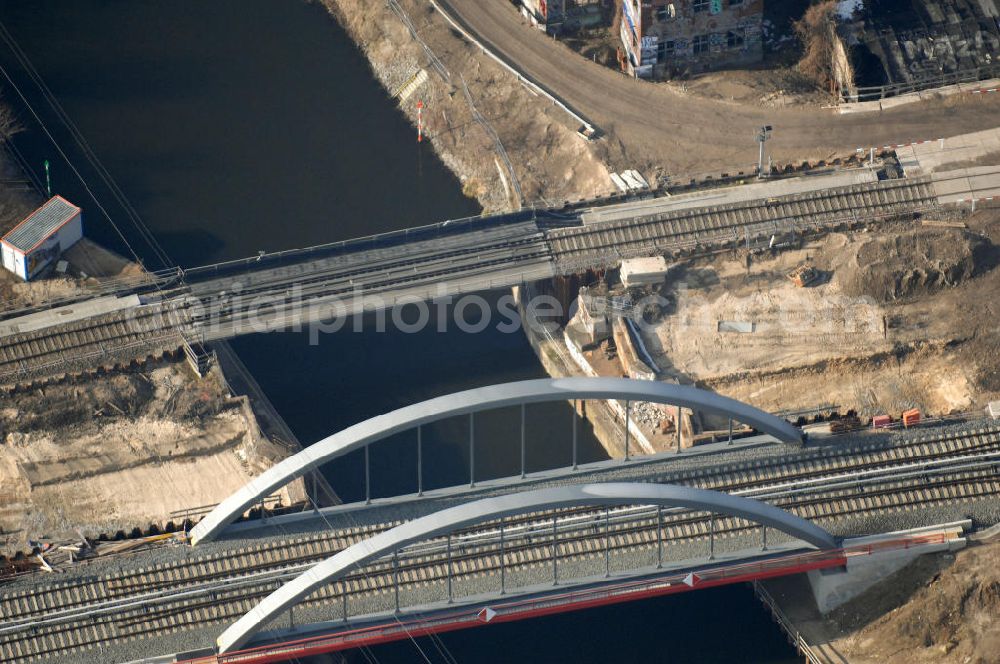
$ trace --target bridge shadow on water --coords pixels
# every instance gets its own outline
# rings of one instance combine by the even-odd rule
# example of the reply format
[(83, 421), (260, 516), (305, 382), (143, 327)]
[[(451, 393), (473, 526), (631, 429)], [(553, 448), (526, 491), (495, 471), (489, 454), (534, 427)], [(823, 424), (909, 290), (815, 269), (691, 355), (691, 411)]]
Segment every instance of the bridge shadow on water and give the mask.
[[(364, 652), (352, 651), (309, 658), (301, 661), (311, 664), (345, 663), (362, 664), (373, 660), (385, 664), (424, 661), (451, 661), (485, 664), (580, 662), (654, 662), (694, 664), (792, 664), (802, 661), (762, 610), (749, 585), (735, 585), (616, 605), (610, 609), (592, 609), (512, 623), (504, 623), (443, 634), (435, 638), (424, 637), (371, 647)], [(741, 616), (739, 623), (726, 623), (725, 616)]]
[[(501, 333), (493, 323), (478, 333), (460, 331), (449, 313), (447, 331), (437, 332), (436, 322), (424, 330), (410, 334), (395, 328), (390, 321), (380, 333), (374, 315), (363, 317), (362, 332), (355, 332), (351, 322), (335, 333), (318, 335), (318, 345), (310, 346), (308, 331), (256, 335), (233, 340), (234, 347), (304, 446), (365, 419), (433, 397), (490, 384), (546, 377), (522, 330)], [(475, 415), (475, 475), (477, 481), (520, 474), (520, 412), (518, 408), (504, 408)], [(469, 418), (461, 416), (423, 427), (424, 490), (469, 483)], [(572, 408), (566, 403), (530, 404), (526, 410), (526, 468), (528, 472), (570, 465), (572, 458)], [(416, 430), (410, 430), (374, 444), (370, 449), (373, 498), (417, 492)], [(364, 454), (359, 451), (325, 465), (323, 473), (343, 500), (364, 500)], [(608, 458), (585, 420), (579, 420), (578, 457), (581, 464)], [(496, 319), (496, 303), (503, 293), (484, 293)]]

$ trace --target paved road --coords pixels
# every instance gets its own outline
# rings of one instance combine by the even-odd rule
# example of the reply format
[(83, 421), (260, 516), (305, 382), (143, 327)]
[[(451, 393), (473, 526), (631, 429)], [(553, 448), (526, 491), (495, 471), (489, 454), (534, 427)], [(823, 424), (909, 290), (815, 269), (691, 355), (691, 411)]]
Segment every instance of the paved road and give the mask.
[(774, 135), (768, 146), (776, 161), (800, 161), (807, 158), (825, 158), (836, 152), (853, 151), (856, 147), (946, 137), (1000, 125), (1000, 96), (980, 95), (907, 105), (878, 113), (838, 115), (832, 111), (813, 108), (767, 109), (685, 95), (672, 87), (634, 80), (579, 56), (560, 43), (527, 26), (510, 2), (503, 0), (445, 0), (441, 3), (473, 32), (522, 71), (607, 132), (608, 157), (612, 164), (660, 164), (676, 174), (729, 169), (756, 162), (756, 145), (751, 138), (754, 128), (766, 123), (774, 126)]

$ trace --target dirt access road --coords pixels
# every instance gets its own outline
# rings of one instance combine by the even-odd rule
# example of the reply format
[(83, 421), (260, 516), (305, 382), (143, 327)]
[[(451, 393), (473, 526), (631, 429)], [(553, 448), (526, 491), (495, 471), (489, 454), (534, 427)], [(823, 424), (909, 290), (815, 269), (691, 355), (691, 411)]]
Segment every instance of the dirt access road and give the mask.
[(676, 175), (743, 168), (755, 162), (758, 153), (752, 137), (755, 128), (768, 123), (775, 128), (767, 148), (776, 162), (798, 162), (808, 159), (827, 159), (835, 154), (846, 155), (858, 147), (946, 137), (1000, 125), (1000, 98), (994, 95), (963, 95), (910, 104), (882, 112), (838, 115), (834, 110), (806, 106), (778, 109), (766, 109), (686, 94), (676, 86), (636, 80), (585, 59), (563, 45), (526, 24), (514, 6), (505, 0), (438, 0), (444, 10), (514, 66), (606, 132), (602, 156), (613, 168), (636, 167), (654, 170), (658, 167)]

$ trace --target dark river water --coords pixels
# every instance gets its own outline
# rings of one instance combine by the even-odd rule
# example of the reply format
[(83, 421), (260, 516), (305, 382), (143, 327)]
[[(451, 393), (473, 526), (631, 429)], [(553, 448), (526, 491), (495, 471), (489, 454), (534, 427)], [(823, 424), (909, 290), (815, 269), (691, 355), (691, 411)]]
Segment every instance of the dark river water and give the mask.
[[(337, 24), (318, 6), (297, 0), (142, 1), (132, 0), (0, 0), (2, 89), (27, 129), (15, 142), (35, 172), (50, 159), (53, 188), (83, 207), (87, 235), (129, 256), (134, 252), (150, 267), (160, 267), (157, 248), (183, 267), (343, 239), (475, 214), (479, 206), (462, 195), (460, 184), (425, 145), (417, 144), (414, 131), (370, 73), (364, 58)], [(492, 325), (473, 335), (449, 325), (447, 332), (375, 332), (369, 324), (363, 333), (341, 330), (309, 345), (307, 332), (255, 335), (234, 340), (233, 346), (301, 441), (307, 444), (358, 421), (410, 403), (465, 388), (546, 375), (522, 333), (502, 333)], [(746, 587), (733, 587), (440, 637), (457, 661), (499, 662), (604, 661), (786, 662), (795, 655)], [(476, 475), (481, 478), (513, 474), (520, 464), (516, 416), (500, 411), (477, 417)], [(529, 469), (566, 465), (570, 458), (570, 408), (553, 404), (528, 409)], [(425, 432), (426, 485), (439, 487), (468, 480), (465, 421), (443, 423)], [(372, 448), (372, 475), (375, 496), (414, 491), (415, 456), (412, 434)], [(349, 661), (409, 662), (446, 661), (437, 644), (424, 639), (348, 654)], [(324, 472), (340, 495), (351, 500), (363, 495), (360, 456), (331, 464)], [(581, 462), (606, 455), (588, 430), (581, 437)], [(130, 214), (88, 154), (111, 174), (134, 211)], [(155, 241), (145, 241), (138, 219)], [(37, 80), (43, 80), (52, 98), (45, 97)]]

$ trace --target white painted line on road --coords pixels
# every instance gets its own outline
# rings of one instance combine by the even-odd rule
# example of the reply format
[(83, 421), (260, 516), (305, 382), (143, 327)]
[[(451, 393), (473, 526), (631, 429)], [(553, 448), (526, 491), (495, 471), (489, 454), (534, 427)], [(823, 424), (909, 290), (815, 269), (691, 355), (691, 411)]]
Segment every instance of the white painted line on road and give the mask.
[(913, 141), (905, 143), (889, 144), (882, 145), (880, 149), (878, 145), (873, 148), (863, 147), (856, 148), (856, 152), (867, 152), (871, 149), (877, 149), (888, 150), (899, 149), (937, 142), (942, 149), (944, 146), (944, 138), (939, 138), (937, 139), (928, 139)]

